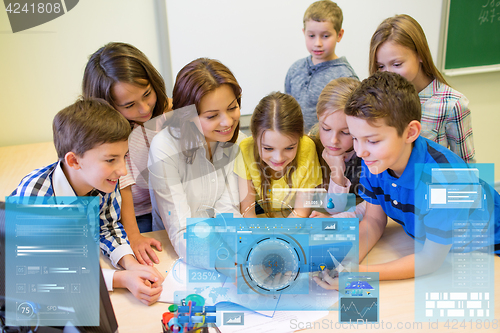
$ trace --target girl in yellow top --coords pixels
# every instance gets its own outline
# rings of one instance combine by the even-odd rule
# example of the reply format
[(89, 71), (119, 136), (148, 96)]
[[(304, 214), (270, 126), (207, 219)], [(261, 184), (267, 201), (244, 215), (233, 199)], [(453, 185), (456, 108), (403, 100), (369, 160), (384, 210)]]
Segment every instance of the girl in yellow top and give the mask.
[(257, 106), (252, 116), (250, 126), (252, 137), (245, 138), (240, 144), (241, 153), (236, 161), (235, 171), (239, 177), (240, 211), (244, 217), (256, 217), (255, 205), (257, 201), (268, 217), (309, 217), (310, 210), (305, 203), (309, 198), (308, 193), (299, 189), (313, 189), (322, 182), (322, 176), (314, 142), (308, 137), (304, 135), (304, 123), (300, 106), (292, 96), (283, 93), (275, 92), (263, 98)]

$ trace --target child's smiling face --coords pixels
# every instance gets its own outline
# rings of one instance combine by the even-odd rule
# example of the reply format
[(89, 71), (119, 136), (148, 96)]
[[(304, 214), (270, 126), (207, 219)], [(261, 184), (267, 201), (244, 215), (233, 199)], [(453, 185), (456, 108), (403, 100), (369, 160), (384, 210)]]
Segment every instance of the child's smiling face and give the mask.
[(298, 148), (299, 137), (289, 137), (277, 131), (271, 130), (265, 130), (262, 134), (258, 143), (259, 150), (261, 159), (275, 172), (281, 172), (285, 170), (288, 165), (293, 161), (296, 156)]
[(411, 49), (391, 41), (386, 41), (378, 47), (376, 54), (377, 67), (379, 71), (385, 71), (397, 73), (404, 77), (416, 87), (417, 91), (421, 91), (429, 83), (429, 79), (424, 72), (422, 68), (421, 61), (417, 53), (412, 50)]
[(364, 162), (372, 174), (379, 174), (390, 168), (399, 178), (405, 169), (412, 151), (412, 143), (418, 136), (418, 132), (415, 137), (413, 132), (414, 128), (409, 124), (401, 136), (399, 136), (395, 127), (388, 126), (384, 119), (378, 119), (371, 123), (364, 119), (352, 116), (347, 116), (347, 121), (353, 140), (354, 148), (357, 155), (364, 160)]
[(128, 140), (118, 142), (101, 144), (87, 151), (81, 156), (75, 156), (77, 163), (73, 168), (77, 176), (71, 184), (77, 195), (81, 196), (85, 195), (94, 188), (106, 193), (110, 193), (114, 191), (118, 183), (119, 178), (127, 174), (125, 162), (125, 157), (128, 152)]
[(116, 109), (128, 120), (136, 123), (141, 124), (151, 119), (157, 99), (156, 93), (151, 85), (145, 80), (139, 80), (146, 86), (141, 86), (123, 82), (117, 82), (112, 86), (111, 90), (115, 106)]

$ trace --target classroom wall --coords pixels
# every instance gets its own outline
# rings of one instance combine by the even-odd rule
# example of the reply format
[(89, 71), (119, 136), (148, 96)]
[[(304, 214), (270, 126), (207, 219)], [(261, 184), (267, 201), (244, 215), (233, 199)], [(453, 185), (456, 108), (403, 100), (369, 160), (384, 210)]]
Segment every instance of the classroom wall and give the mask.
[[(308, 55), (304, 41), (302, 20), (305, 10), (315, 0), (299, 0), (245, 1), (219, 0), (214, 3), (201, 0), (167, 0), (167, 16), (170, 34), (170, 45), (173, 76), (190, 60), (200, 57), (216, 58), (229, 67), (234, 73), (243, 89), (242, 104), (242, 114), (251, 114), (255, 106), (262, 97), (274, 90), (284, 90), (284, 79), (288, 69), (295, 61)], [(433, 0), (412, 1), (386, 0), (371, 1), (367, 0), (338, 0), (337, 3), (343, 11), (345, 35), (336, 50), (337, 55), (346, 57), (361, 79), (368, 77), (368, 54), (370, 38), (378, 25), (386, 17), (401, 13), (408, 13), (420, 22), (428, 34), (428, 39), (432, 54), (437, 56), (441, 14), (441, 2)], [(190, 12), (189, 17), (184, 14)]]
[[(0, 10), (0, 65), (0, 96), (3, 101), (0, 126), (0, 146), (52, 140), (51, 121), (56, 112), (73, 101), (79, 95), (82, 73), (88, 56), (102, 45), (112, 40), (126, 41), (140, 48), (165, 77), (168, 86), (167, 93), (171, 96), (171, 83), (179, 69), (197, 57), (209, 57), (219, 59), (231, 69), (243, 88), (242, 114), (250, 114), (260, 98), (272, 91), (282, 90), (287, 69), (295, 60), (307, 56), (302, 30), (302, 15), (312, 0), (233, 1), (229, 0), (206, 1), (200, 0), (84, 0), (65, 15), (53, 21), (21, 33), (11, 34), (6, 12)], [(442, 1), (428, 0), (415, 1), (405, 0), (337, 0), (338, 5), (343, 9), (345, 34), (337, 49), (337, 54), (346, 56), (361, 79), (368, 77), (368, 50), (370, 37), (378, 24), (386, 17), (402, 13), (409, 14), (419, 21), (425, 31), (435, 62), (438, 56)], [(447, 78), (451, 85), (469, 98), (472, 112), (474, 135), (478, 162), (496, 164), (496, 180), (500, 179), (500, 150), (495, 143), (496, 125), (500, 123), (500, 103), (495, 96), (500, 89), (500, 72)]]
[(0, 146), (48, 141), (52, 140), (52, 119), (57, 112), (74, 101), (81, 93), (81, 84), (84, 68), (89, 56), (99, 48), (111, 41), (121, 41), (130, 43), (136, 46), (146, 54), (156, 68), (167, 78), (171, 77), (169, 62), (164, 63), (163, 48), (166, 40), (164, 30), (159, 28), (159, 22), (167, 22), (159, 16), (165, 15), (165, 10), (157, 10), (158, 2), (154, 0), (85, 0), (79, 2), (73, 9), (55, 20), (22, 32), (12, 33), (4, 4), (0, 4), (0, 98), (1, 102)]

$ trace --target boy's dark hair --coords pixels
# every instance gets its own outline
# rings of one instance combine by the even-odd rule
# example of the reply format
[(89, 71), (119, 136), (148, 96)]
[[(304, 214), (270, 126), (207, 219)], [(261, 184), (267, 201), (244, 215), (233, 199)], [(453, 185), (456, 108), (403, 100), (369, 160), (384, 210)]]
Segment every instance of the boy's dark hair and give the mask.
[(311, 20), (318, 22), (331, 22), (338, 35), (342, 27), (343, 20), (343, 16), (342, 11), (338, 5), (330, 0), (321, 0), (313, 3), (308, 7), (303, 18), (304, 30), (306, 21)]
[(53, 123), (53, 135), (54, 143), (59, 159), (63, 159), (68, 152), (72, 152), (79, 156), (83, 156), (85, 152), (99, 145), (106, 143), (112, 143), (127, 140), (131, 130), (129, 122), (105, 100), (90, 98), (88, 99), (80, 99), (71, 105), (58, 112), (54, 118)]
[(399, 136), (401, 136), (409, 123), (414, 120), (421, 121), (421, 106), (419, 97), (413, 85), (403, 77), (398, 74), (390, 72), (377, 72), (361, 82), (360, 87), (355, 90), (348, 100), (344, 111), (346, 115), (361, 118), (366, 120), (371, 124), (378, 119), (384, 119), (387, 125), (395, 127)]

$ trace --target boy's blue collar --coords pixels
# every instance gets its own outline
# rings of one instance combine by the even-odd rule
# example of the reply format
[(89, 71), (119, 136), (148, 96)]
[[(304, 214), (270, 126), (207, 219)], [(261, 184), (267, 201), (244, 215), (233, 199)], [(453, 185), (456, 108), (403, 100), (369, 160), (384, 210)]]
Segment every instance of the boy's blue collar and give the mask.
[(344, 61), (343, 59), (346, 57), (342, 56), (335, 59), (319, 63), (315, 65), (312, 61), (312, 57), (310, 54), (307, 58), (307, 64), (309, 68), (317, 68), (325, 66), (329, 66), (331, 64), (335, 62), (343, 63)]

